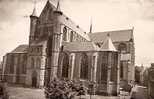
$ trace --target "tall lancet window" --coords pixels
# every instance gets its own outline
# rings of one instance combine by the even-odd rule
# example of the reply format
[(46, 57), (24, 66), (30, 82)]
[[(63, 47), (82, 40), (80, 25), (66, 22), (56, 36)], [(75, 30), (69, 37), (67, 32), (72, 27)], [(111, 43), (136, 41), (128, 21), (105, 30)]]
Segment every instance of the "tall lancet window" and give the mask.
[(100, 83), (106, 83), (107, 81), (107, 75), (108, 61), (108, 55), (105, 51), (102, 55), (102, 59), (101, 70), (101, 79)]
[(73, 31), (71, 31), (70, 34), (70, 42), (74, 41), (73, 40)]
[(127, 45), (124, 43), (120, 43), (118, 47), (118, 50), (123, 53), (127, 52)]
[(41, 62), (40, 58), (37, 58), (36, 66), (38, 69), (41, 68)]
[(67, 28), (65, 26), (63, 29), (63, 41), (67, 41)]
[(34, 68), (35, 66), (35, 65), (34, 62), (35, 64), (34, 58), (31, 58), (31, 68)]
[(88, 79), (88, 57), (84, 52), (81, 56), (81, 60), (80, 71), (80, 78), (83, 79)]
[(62, 61), (62, 77), (67, 78), (68, 78), (69, 66), (69, 56), (65, 53), (64, 53)]
[(27, 56), (23, 56), (23, 60), (24, 58), (23, 62), (22, 73), (25, 74), (26, 72), (27, 59)]

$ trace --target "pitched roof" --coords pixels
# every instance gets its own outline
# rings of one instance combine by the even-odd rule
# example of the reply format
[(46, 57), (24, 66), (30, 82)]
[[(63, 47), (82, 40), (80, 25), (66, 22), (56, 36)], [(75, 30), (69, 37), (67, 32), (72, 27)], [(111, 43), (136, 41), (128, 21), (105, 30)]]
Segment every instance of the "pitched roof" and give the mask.
[(111, 39), (109, 35), (105, 38), (107, 39), (104, 41), (102, 47), (101, 45), (100, 51), (117, 51), (114, 45), (113, 44)]
[(28, 49), (28, 45), (20, 45), (12, 51), (10, 52), (13, 53), (27, 53)]
[(98, 45), (97, 47), (93, 42), (63, 42), (63, 47), (64, 45), (63, 50), (66, 51), (98, 51), (99, 49)]
[(126, 41), (128, 41), (132, 39), (133, 37), (132, 38), (133, 34), (133, 29), (128, 29), (126, 30), (122, 30), (110, 31), (102, 32), (90, 33), (88, 34), (92, 41), (95, 42), (103, 42), (105, 39), (108, 33), (110, 33), (110, 36), (113, 42)]

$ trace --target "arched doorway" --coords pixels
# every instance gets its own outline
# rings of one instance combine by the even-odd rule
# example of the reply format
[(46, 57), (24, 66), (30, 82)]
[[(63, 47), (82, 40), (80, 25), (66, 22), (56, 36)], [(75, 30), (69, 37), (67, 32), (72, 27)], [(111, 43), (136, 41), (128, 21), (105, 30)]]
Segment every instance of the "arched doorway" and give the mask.
[(35, 71), (33, 71), (32, 76), (32, 87), (35, 87), (36, 89), (37, 85), (37, 72)]

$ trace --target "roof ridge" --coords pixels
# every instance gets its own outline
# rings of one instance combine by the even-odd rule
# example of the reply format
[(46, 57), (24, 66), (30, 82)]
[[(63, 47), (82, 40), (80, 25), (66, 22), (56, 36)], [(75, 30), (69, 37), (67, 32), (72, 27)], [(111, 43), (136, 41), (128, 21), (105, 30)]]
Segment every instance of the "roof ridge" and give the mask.
[(112, 31), (108, 30), (108, 31), (96, 32), (91, 33), (91, 34), (100, 33), (112, 32), (125, 31), (132, 31), (134, 29), (121, 29), (119, 30), (110, 30)]

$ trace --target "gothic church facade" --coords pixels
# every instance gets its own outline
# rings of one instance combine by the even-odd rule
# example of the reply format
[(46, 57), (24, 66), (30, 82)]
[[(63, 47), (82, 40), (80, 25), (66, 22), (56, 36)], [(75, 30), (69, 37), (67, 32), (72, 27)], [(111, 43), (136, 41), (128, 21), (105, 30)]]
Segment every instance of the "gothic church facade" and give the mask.
[(135, 50), (134, 45), (133, 29), (121, 30), (103, 32), (93, 33), (87, 33), (84, 31), (60, 10), (59, 2), (56, 8), (49, 0), (48, 0), (46, 4), (39, 17), (36, 15), (36, 11), (35, 7), (32, 14), (30, 17), (30, 26), (29, 45), (21, 45), (11, 52), (6, 54), (3, 59), (3, 73), (4, 75), (2, 79), (10, 83), (23, 84), (28, 86), (41, 87), (48, 84), (53, 78), (68, 79), (72, 80), (87, 81), (91, 81), (99, 84), (97, 90), (104, 90), (110, 93), (110, 83), (115, 86), (116, 92), (118, 92), (119, 86), (120, 81), (124, 80), (128, 82), (130, 81), (134, 81)]

